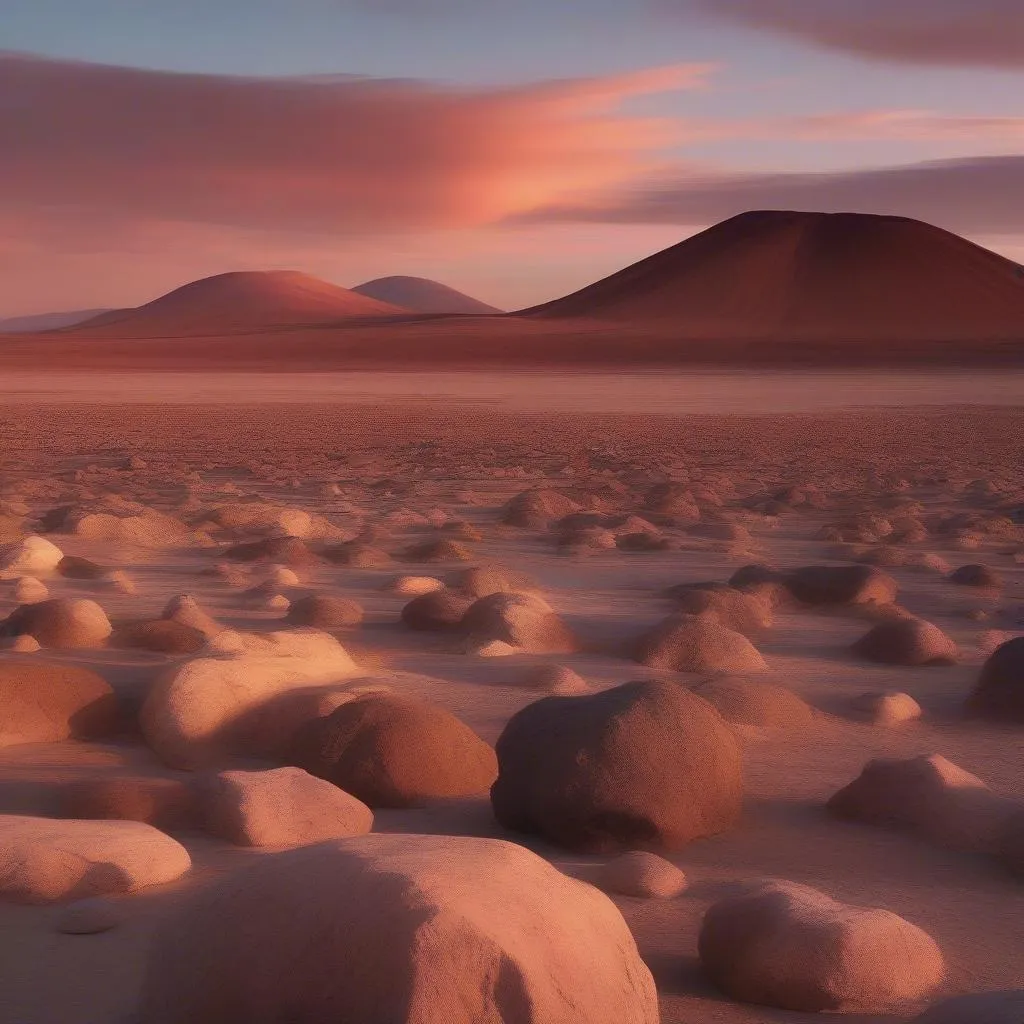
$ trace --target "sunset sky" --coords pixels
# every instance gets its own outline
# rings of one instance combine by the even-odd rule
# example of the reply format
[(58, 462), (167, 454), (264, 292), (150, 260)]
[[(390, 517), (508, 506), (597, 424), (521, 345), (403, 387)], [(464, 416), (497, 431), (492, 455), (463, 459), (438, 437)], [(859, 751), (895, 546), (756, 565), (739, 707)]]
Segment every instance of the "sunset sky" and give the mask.
[(562, 295), (740, 211), (756, 208), (847, 210), (919, 216), (1024, 262), (1024, 0), (269, 0), (0, 0), (0, 316), (141, 303), (194, 278), (235, 269), (299, 269), (346, 286), (389, 273), (430, 276), (507, 309)]

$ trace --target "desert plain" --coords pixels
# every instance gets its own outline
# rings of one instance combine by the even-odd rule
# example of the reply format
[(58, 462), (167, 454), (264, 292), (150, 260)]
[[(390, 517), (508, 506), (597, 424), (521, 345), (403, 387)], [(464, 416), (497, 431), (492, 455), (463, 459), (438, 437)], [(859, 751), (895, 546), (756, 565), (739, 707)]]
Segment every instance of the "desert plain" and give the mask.
[[(261, 962), (276, 981), (325, 954), (313, 935), (295, 952), (283, 892), (253, 893), (251, 935), (215, 902), (202, 911), (212, 936), (184, 933), (181, 914), (204, 893), (258, 869), (324, 827), (324, 815), (293, 807), (242, 829), (210, 810), (216, 772), (269, 772), (297, 762), (337, 783), (345, 729), (296, 757), (297, 739), (365, 701), (409, 701), (423, 713), (396, 747), (382, 725), (346, 770), (361, 795), (338, 813), (340, 845), (381, 837), (453, 859), (430, 868), (444, 877), (482, 870), (434, 836), (508, 841), (588, 888), (563, 891), (533, 863), (494, 864), (497, 897), (416, 876), (462, 923), (433, 961), (400, 928), (380, 938), (398, 897), (370, 881), (362, 903), (311, 864), (306, 902), (351, 900), (370, 915), (334, 921), (373, 951), (388, 986), (436, 994), (404, 1020), (583, 1020), (589, 989), (604, 992), (622, 1024), (793, 1024), (829, 1016), (780, 1004), (812, 994), (747, 1002), (697, 945), (707, 911), (770, 878), (800, 884), (853, 907), (880, 908), (905, 920), (908, 930), (825, 968), (851, 987), (843, 1018), (854, 1024), (913, 1018), (947, 997), (1024, 989), (1024, 863), (1006, 838), (1024, 797), (1020, 686), (995, 715), (965, 709), (993, 652), (1024, 633), (1024, 412), (1019, 405), (870, 408), (765, 414), (559, 413), (468, 405), (237, 400), (228, 404), (26, 400), (2, 409), (4, 569), (0, 601), (7, 650), (0, 654), (0, 815), (52, 820), (138, 818), (173, 840), (166, 881), (57, 866), (25, 871), (40, 847), (0, 839), (0, 1020), (28, 1024), (227, 1020), (345, 1020), (308, 1011), (331, 982), (311, 983), (288, 1009), (265, 983), (260, 1004), (238, 977)], [(198, 662), (244, 660), (268, 634), (304, 635), (328, 668), (298, 669), (283, 684), (314, 698), (249, 731), (193, 732), (159, 718), (159, 691)], [(511, 777), (543, 758), (579, 736), (539, 722), (534, 753), (498, 743), (514, 715), (555, 693), (559, 709), (646, 680), (662, 702), (686, 691), (679, 746), (613, 704), (588, 751), (606, 777), (548, 778), (563, 804), (612, 801), (565, 827), (545, 817), (543, 792)], [(83, 668), (109, 685), (104, 723), (43, 722), (17, 706), (22, 665)], [(917, 764), (924, 789), (895, 778), (842, 805), (831, 800), (876, 759)], [(618, 813), (614, 775), (652, 794), (689, 766), (702, 780), (697, 790)], [(475, 960), (490, 941), (525, 996), (515, 998)], [(791, 990), (801, 990), (811, 954), (789, 935)], [(72, 610), (43, 623), (33, 644), (28, 609), (47, 599)], [(488, 1015), (464, 1016), (454, 990), (487, 995)], [(539, 801), (531, 828), (509, 826), (515, 799)], [(697, 639), (652, 639), (651, 631), (672, 617)], [(726, 754), (700, 754), (688, 714)], [(210, 957), (188, 985), (189, 940)], [(487, 615), (463, 614), (495, 589), (506, 594)], [(628, 849), (649, 850), (665, 861), (618, 862)], [(560, 1016), (541, 1009), (568, 978)], [(984, 1024), (975, 1007), (937, 1020)], [(490, 794), (495, 744), (504, 804)], [(798, 573), (809, 566), (844, 568), (838, 577)], [(522, 936), (555, 934), (531, 953)], [(572, 924), (587, 904), (597, 925)], [(218, 1017), (211, 987), (226, 991)]]

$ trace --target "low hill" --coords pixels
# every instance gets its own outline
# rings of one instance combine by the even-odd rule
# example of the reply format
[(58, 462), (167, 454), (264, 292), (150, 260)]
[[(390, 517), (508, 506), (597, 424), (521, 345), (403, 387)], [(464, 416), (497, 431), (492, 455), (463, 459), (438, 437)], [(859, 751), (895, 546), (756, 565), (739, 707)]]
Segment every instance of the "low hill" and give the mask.
[(55, 330), (70, 327), (109, 312), (107, 308), (98, 309), (58, 312), (17, 317), (0, 320), (0, 334), (12, 334), (31, 333)]
[(681, 337), (769, 339), (807, 338), (856, 340), (982, 338), (1024, 338), (1024, 271), (1015, 263), (937, 227), (906, 218), (867, 215), (762, 211), (739, 215), (567, 297), (521, 312), (524, 316), (552, 319), (576, 318), (644, 324), (670, 323)]
[(403, 276), (394, 276), (372, 280), (352, 289), (355, 293), (394, 305), (418, 314), (455, 315), (483, 315), (498, 314), (502, 311), (438, 282), (423, 278)]
[(74, 332), (96, 333), (106, 337), (163, 337), (235, 334), (253, 331), (321, 325), (357, 319), (407, 315), (405, 311), (302, 273), (290, 271), (226, 273), (192, 282), (137, 308), (110, 311), (78, 325)]

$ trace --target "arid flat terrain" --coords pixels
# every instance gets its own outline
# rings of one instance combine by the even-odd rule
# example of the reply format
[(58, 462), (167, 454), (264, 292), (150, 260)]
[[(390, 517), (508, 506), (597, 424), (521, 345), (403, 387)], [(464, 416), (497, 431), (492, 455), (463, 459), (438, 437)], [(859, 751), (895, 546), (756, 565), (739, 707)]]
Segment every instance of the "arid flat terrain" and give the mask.
[[(696, 943), (705, 911), (741, 886), (768, 877), (803, 883), (846, 903), (893, 911), (934, 938), (946, 963), (944, 979), (926, 997), (894, 1014), (848, 1013), (850, 1024), (908, 1018), (944, 996), (1024, 988), (1024, 884), (974, 830), (959, 844), (942, 831), (884, 827), (828, 812), (825, 804), (872, 760), (940, 755), (988, 785), (999, 808), (1024, 800), (1022, 724), (965, 716), (963, 707), (992, 651), (1024, 632), (1024, 414), (1020, 406), (868, 409), (781, 415), (659, 415), (534, 412), (425, 404), (21, 402), (0, 408), (0, 500), (8, 545), (34, 534), (98, 568), (91, 579), (52, 569), (7, 571), (0, 583), (0, 618), (16, 612), (18, 577), (37, 577), (51, 598), (86, 599), (102, 606), (113, 633), (87, 646), (0, 654), (0, 674), (22, 661), (81, 666), (106, 679), (122, 702), (121, 730), (93, 739), (0, 744), (0, 814), (61, 816), (66, 786), (91, 782), (160, 779), (189, 784), (202, 772), (181, 770), (137, 721), (158, 680), (200, 654), (198, 647), (169, 653), (125, 643), (135, 624), (174, 617), (167, 603), (190, 594), (207, 615), (198, 642), (226, 631), (263, 634), (296, 626), (286, 618), (309, 595), (347, 598), (363, 611), (346, 625), (326, 626), (359, 666), (346, 685), (385, 686), (448, 711), (493, 747), (513, 715), (548, 694), (536, 680), (542, 665), (570, 668), (582, 679), (576, 701), (638, 679), (697, 687), (720, 669), (681, 670), (636, 660), (636, 640), (683, 606), (666, 591), (682, 584), (726, 584), (742, 566), (761, 565), (761, 589), (724, 588), (757, 604), (759, 623), (742, 626), (765, 665), (739, 670), (725, 658), (721, 671), (753, 684), (725, 714), (742, 758), (743, 806), (738, 822), (662, 854), (686, 874), (688, 886), (674, 898), (646, 899), (610, 893), (654, 978), (664, 1024), (799, 1024), (809, 1014), (739, 1001), (709, 982)], [(193, 866), (176, 880), (112, 897), (119, 924), (97, 935), (64, 934), (64, 903), (0, 903), (0, 1021), (21, 1024), (99, 1024), (127, 1020), (139, 1001), (150, 941), (194, 893), (275, 853), (231, 844), (192, 823), (164, 829), (187, 850)], [(414, 598), (404, 577), (437, 579), (457, 594), (466, 568), (488, 566), (543, 598), (571, 641), (562, 652), (449, 631), (411, 628), (402, 611)], [(613, 854), (583, 852), (500, 825), (485, 791), (374, 809), (373, 833), (504, 838), (526, 846), (569, 876), (594, 881)], [(910, 615), (941, 630), (944, 655), (934, 665), (872, 660), (851, 646), (879, 625)], [(799, 594), (794, 571), (807, 566), (859, 566), (884, 597), (822, 604)], [(870, 719), (857, 699), (877, 692), (900, 692), (919, 705), (920, 717), (891, 726)], [(215, 767), (270, 769), (283, 761), (234, 753)], [(952, 574), (973, 564), (990, 571), (961, 583)]]

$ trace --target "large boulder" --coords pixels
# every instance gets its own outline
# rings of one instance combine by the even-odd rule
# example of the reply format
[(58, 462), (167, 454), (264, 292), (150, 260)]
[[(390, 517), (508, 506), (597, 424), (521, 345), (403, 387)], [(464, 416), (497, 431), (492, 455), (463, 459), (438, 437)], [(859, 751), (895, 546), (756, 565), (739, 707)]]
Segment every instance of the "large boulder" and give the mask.
[(956, 643), (936, 625), (921, 619), (911, 617), (881, 622), (853, 645), (853, 652), (868, 660), (885, 664), (905, 666), (952, 665), (959, 661), (959, 653)]
[(714, 903), (704, 916), (697, 944), (701, 962), (712, 982), (730, 997), (746, 1002), (800, 1012), (883, 1014), (904, 1012), (928, 997), (944, 980), (944, 960), (938, 945), (925, 931), (887, 910), (857, 907), (841, 903), (815, 889), (791, 882), (769, 881), (751, 892)]
[(560, 519), (580, 509), (580, 504), (567, 494), (550, 488), (533, 488), (515, 495), (506, 505), (503, 511), (502, 520), (506, 524), (526, 528), (537, 528), (547, 526), (551, 521)]
[(759, 652), (746, 637), (722, 624), (714, 613), (697, 616), (680, 613), (671, 616), (639, 638), (635, 644), (633, 654), (635, 660), (649, 668), (694, 673), (726, 672), (733, 673), (758, 672), (766, 670), (767, 666)]
[(4, 658), (0, 663), (0, 748), (25, 743), (48, 743), (71, 739), (91, 740), (106, 737), (117, 729), (121, 719), (119, 701), (108, 683), (92, 671), (68, 664)]
[(225, 771), (205, 779), (198, 785), (199, 811), (204, 828), (212, 835), (239, 846), (289, 848), (365, 834), (372, 829), (373, 815), (369, 807), (341, 789), (298, 768), (285, 767), (267, 771)]
[(288, 760), (321, 779), (325, 779), (373, 807), (413, 807), (430, 799), (470, 795), (486, 792), (498, 772), (494, 750), (450, 712), (415, 698), (390, 694), (366, 694), (344, 704), (325, 717), (311, 720), (297, 732)]
[(717, 615), (719, 621), (730, 629), (748, 636), (755, 636), (772, 625), (772, 606), (757, 595), (723, 584), (699, 583), (676, 586), (669, 590), (669, 595), (676, 603), (680, 612), (692, 615), (699, 615), (711, 612)]
[(92, 821), (64, 820), (0, 814), (0, 898), (29, 903), (43, 903), (77, 899), (106, 893), (134, 891), (145, 886), (170, 882), (184, 874), (191, 866), (189, 854), (179, 843), (151, 826), (133, 821)]
[(195, 536), (183, 523), (171, 516), (140, 506), (137, 514), (114, 514), (110, 512), (80, 510), (69, 512), (60, 528), (81, 538), (93, 541), (113, 542), (134, 547), (148, 549), (160, 549), (186, 546), (195, 541)]
[(527, 849), (503, 841), (464, 837), (372, 835), (280, 853), (195, 894), (158, 932), (151, 948), (136, 1019), (150, 1024), (223, 1024), (228, 1021), (355, 1022), (366, 1024), (658, 1024), (659, 1014), (655, 984), (618, 909), (598, 889), (569, 878)]
[(1015, 805), (1010, 800), (991, 791), (981, 780), (938, 754), (907, 759), (878, 759), (869, 761), (858, 778), (832, 796), (827, 805), (829, 811), (839, 817), (867, 824), (910, 831), (931, 842), (957, 849), (976, 851), (992, 851)]
[(308, 692), (347, 680), (359, 674), (358, 666), (332, 635), (312, 630), (292, 630), (252, 636), (223, 632), (208, 646), (201, 656), (174, 666), (156, 679), (143, 704), (139, 719), (145, 738), (155, 752), (171, 767), (194, 769), (212, 766), (231, 753), (274, 758), (281, 754), (308, 713)]
[(0, 627), (0, 634), (7, 636), (31, 635), (44, 647), (59, 649), (95, 648), (103, 645), (112, 632), (112, 627), (102, 607), (94, 601), (77, 598), (56, 598), (18, 607)]
[(579, 649), (579, 643), (570, 630), (544, 599), (533, 593), (495, 593), (477, 600), (466, 612), (460, 624), (461, 632), (481, 641), (501, 641), (524, 652), (542, 654), (572, 653)]
[(817, 717), (815, 710), (796, 694), (777, 683), (752, 680), (729, 676), (717, 676), (694, 686), (691, 691), (712, 704), (726, 720), (732, 723), (758, 727), (799, 728), (811, 725)]
[(946, 1000), (932, 1006), (922, 1014), (913, 1019), (913, 1024), (1021, 1024), (1024, 1020), (1024, 990), (967, 994)]
[(318, 629), (337, 629), (348, 628), (360, 625), (363, 621), (364, 613), (360, 604), (352, 599), (330, 595), (308, 595), (293, 602), (290, 606), (285, 620), (291, 625), (312, 627)]
[(812, 606), (851, 606), (869, 604), (892, 604), (898, 595), (898, 585), (893, 578), (876, 567), (867, 565), (850, 565), (846, 566), (810, 566), (799, 569), (787, 576), (785, 582), (790, 591), (799, 602)]
[(0, 574), (5, 578), (12, 578), (24, 575), (42, 575), (54, 572), (64, 556), (61, 549), (45, 538), (33, 535), (6, 545), (0, 551)]
[(514, 831), (539, 834), (569, 849), (595, 853), (625, 849), (669, 850), (681, 848), (694, 839), (724, 831), (739, 819), (742, 801), (742, 773), (739, 748), (731, 730), (711, 705), (673, 682), (633, 682), (589, 696), (547, 697), (528, 706), (510, 718), (496, 745), (499, 773), (490, 794), (498, 821)]
[(416, 597), (404, 606), (401, 613), (401, 620), (408, 628), (420, 631), (441, 632), (458, 631), (464, 616), (473, 603), (472, 599), (462, 594), (445, 588), (434, 590)]
[(1024, 637), (1017, 637), (1002, 644), (986, 660), (974, 690), (968, 699), (966, 709), (969, 714), (990, 718), (997, 721), (1024, 723)]

